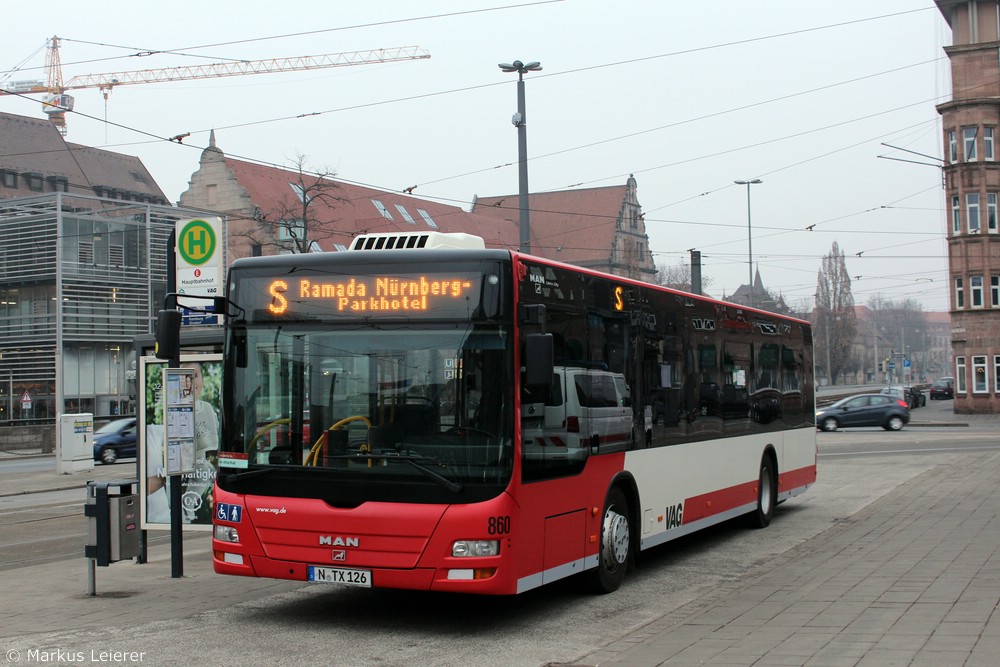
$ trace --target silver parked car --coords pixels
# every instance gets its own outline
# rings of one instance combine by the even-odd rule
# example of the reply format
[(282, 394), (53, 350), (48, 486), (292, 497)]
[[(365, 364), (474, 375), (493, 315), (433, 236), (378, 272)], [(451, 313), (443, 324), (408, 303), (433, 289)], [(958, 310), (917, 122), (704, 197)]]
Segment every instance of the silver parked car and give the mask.
[(925, 406), (927, 399), (921, 388), (910, 386), (901, 387), (897, 386), (890, 386), (882, 389), (880, 393), (894, 396), (907, 402), (911, 410), (915, 408)]

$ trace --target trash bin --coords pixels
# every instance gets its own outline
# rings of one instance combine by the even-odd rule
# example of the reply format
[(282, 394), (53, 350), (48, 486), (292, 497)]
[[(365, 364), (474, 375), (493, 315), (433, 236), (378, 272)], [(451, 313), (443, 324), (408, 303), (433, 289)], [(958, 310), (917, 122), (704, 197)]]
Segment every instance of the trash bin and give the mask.
[(140, 536), (139, 505), (137, 492), (138, 480), (108, 480), (106, 481), (89, 481), (87, 488), (87, 500), (84, 513), (88, 520), (88, 541), (85, 547), (85, 556), (96, 561), (96, 565), (107, 566), (113, 562), (135, 558), (139, 555)]

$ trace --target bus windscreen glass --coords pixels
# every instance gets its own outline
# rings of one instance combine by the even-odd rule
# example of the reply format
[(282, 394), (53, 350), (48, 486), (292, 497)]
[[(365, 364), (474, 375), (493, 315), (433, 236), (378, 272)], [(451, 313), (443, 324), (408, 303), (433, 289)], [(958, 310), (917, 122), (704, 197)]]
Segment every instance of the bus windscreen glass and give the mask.
[(316, 328), (305, 324), (250, 326), (234, 335), (232, 359), (242, 360), (231, 364), (232, 398), (226, 409), (226, 443), (219, 458), (220, 471), (233, 473), (259, 466), (351, 477), (364, 484), (366, 480), (413, 480), (448, 490), (478, 483), (496, 484), (509, 478), (512, 441), (512, 415), (511, 366), (507, 331), (496, 325), (473, 325), (467, 322), (444, 325)]

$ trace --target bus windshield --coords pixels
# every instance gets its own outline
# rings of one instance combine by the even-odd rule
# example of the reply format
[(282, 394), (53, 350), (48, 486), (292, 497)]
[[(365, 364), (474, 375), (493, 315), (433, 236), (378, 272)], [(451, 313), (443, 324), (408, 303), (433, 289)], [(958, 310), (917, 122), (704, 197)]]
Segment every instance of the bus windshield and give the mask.
[(259, 469), (301, 470), (300, 476), (331, 476), (361, 483), (401, 481), (436, 486), (454, 494), (470, 485), (503, 484), (509, 479), (512, 465), (512, 373), (507, 331), (498, 325), (464, 324), (393, 325), (386, 323), (368, 327), (323, 326), (301, 323), (254, 325), (232, 329), (227, 363), (231, 385), (224, 411), (224, 443), (220, 457), (220, 472), (233, 478), (262, 474)]

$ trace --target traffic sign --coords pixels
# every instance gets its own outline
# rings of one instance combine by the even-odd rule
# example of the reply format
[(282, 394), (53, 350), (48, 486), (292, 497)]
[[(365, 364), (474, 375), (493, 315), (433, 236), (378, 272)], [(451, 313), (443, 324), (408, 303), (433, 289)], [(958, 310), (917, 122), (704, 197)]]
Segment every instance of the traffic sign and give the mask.
[[(182, 311), (182, 324), (185, 326), (193, 326), (216, 325), (220, 324), (219, 315), (214, 313), (195, 312), (185, 308)], [(207, 301), (199, 307), (211, 310), (212, 306)]]
[(888, 370), (894, 370), (896, 366), (895, 362), (894, 361), (890, 361), (887, 366)]
[(222, 295), (222, 220), (218, 217), (209, 217), (181, 220), (177, 221), (175, 227), (176, 249), (176, 289), (179, 296), (178, 305), (183, 308), (203, 310), (210, 309), (211, 302), (204, 299), (194, 299), (184, 300), (182, 294), (213, 297)]
[(208, 221), (200, 219), (194, 219), (178, 224), (182, 230), (177, 235), (177, 249), (180, 256), (186, 264), (193, 266), (202, 266), (213, 258), (218, 242), (218, 235), (215, 229)]

